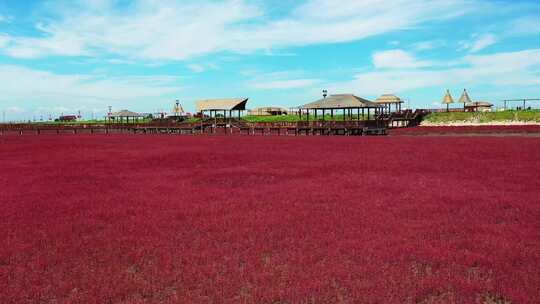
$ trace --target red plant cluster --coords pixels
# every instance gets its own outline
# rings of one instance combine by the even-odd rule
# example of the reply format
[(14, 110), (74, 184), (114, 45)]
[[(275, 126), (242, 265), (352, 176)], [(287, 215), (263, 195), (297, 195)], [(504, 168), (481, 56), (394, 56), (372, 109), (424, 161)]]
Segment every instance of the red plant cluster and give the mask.
[(389, 133), (392, 135), (426, 135), (435, 134), (433, 135), (442, 134), (511, 134), (540, 134), (540, 125), (491, 125), (489, 126), (426, 126), (407, 128), (392, 129)]
[(0, 136), (0, 303), (484, 303), (487, 298), (523, 303), (540, 303), (540, 164), (540, 138), (494, 137), (206, 137), (123, 135), (46, 135), (38, 136)]

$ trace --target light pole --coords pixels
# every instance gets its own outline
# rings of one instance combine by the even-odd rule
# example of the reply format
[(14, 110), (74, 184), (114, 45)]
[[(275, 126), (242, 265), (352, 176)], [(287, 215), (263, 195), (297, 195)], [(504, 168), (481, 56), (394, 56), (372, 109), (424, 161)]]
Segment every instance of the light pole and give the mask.
[(323, 97), (324, 98), (326, 98), (328, 94), (328, 92), (325, 88), (323, 91), (322, 89)]

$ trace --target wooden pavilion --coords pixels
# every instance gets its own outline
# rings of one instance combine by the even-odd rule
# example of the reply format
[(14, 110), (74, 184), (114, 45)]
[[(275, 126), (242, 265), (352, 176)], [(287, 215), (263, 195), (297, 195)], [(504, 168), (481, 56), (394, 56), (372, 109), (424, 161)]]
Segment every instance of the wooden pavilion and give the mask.
[(450, 109), (450, 107), (449, 109), (450, 104), (454, 103), (454, 100), (452, 96), (451, 95), (449, 90), (448, 89), (443, 99), (442, 103), (446, 105), (446, 109), (448, 113)]
[(384, 108), (382, 109), (384, 113), (391, 113), (392, 111), (392, 104), (394, 107), (394, 111), (396, 112), (400, 112), (402, 107), (403, 100), (397, 96), (392, 94), (384, 94), (375, 100), (375, 103), (380, 104), (384, 106)]
[(201, 100), (196, 102), (196, 108), (198, 113), (204, 118), (207, 112), (210, 118), (216, 118), (222, 115), (223, 118), (231, 118), (235, 117), (240, 118), (243, 111), (245, 111), (248, 98), (233, 98), (229, 99), (213, 99)]
[(334, 114), (336, 113), (342, 112), (343, 116), (343, 120), (363, 120), (366, 113), (368, 121), (372, 116), (374, 119), (379, 112), (384, 106), (352, 94), (336, 94), (299, 107), (299, 116), (305, 115), (308, 122), (312, 113), (314, 120), (318, 120), (319, 114), (324, 122), (326, 113), (329, 113), (332, 120), (334, 120)]
[(138, 120), (143, 118), (143, 115), (140, 114), (132, 111), (126, 110), (125, 109), (120, 111), (108, 113), (107, 117), (109, 122), (116, 121), (114, 122), (121, 123), (130, 123), (130, 119), (132, 124), (140, 121)]

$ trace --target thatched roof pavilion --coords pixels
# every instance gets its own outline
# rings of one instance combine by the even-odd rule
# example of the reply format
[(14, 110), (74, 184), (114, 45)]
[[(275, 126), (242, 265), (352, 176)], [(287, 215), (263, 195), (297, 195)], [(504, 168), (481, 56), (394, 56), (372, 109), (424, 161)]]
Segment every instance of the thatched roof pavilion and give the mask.
[(227, 113), (229, 113), (229, 117), (232, 117), (232, 112), (236, 111), (239, 118), (242, 111), (245, 111), (248, 98), (231, 98), (229, 99), (214, 99), (200, 100), (196, 102), (196, 106), (197, 112), (200, 112), (203, 118), (205, 112), (209, 112), (210, 116), (214, 115), (215, 117), (218, 112), (222, 112), (224, 117), (227, 117)]
[(381, 110), (384, 106), (354, 95), (352, 94), (336, 94), (304, 105), (299, 107), (299, 111), (300, 117), (303, 113), (307, 114), (308, 121), (310, 112), (313, 112), (316, 120), (319, 111), (322, 111), (322, 119), (324, 120), (326, 111), (329, 111), (332, 118), (335, 110), (343, 110), (343, 120), (347, 118), (352, 119), (353, 112), (356, 110), (358, 119), (360, 119), (360, 111), (364, 116), (364, 111), (367, 110), (368, 118), (369, 120), (370, 111), (372, 108), (376, 114), (380, 108)]
[(391, 94), (384, 94), (375, 100), (375, 103), (380, 104), (384, 106), (386, 111), (390, 114), (392, 106), (393, 104), (395, 108), (395, 111), (401, 111), (401, 104), (405, 102), (399, 97), (395, 95)]
[(131, 111), (125, 109), (117, 112), (114, 112), (108, 113), (107, 117), (109, 121), (114, 120), (118, 122), (124, 122), (129, 123), (131, 118), (132, 123), (137, 121), (141, 118), (143, 118), (143, 115), (139, 113)]

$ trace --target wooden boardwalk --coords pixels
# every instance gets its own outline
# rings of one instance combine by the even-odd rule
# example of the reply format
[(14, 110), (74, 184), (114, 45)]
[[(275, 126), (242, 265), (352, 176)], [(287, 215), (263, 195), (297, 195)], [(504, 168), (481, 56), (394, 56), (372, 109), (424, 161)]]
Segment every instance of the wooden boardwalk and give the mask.
[(214, 121), (214, 122), (171, 124), (115, 124), (93, 125), (59, 125), (37, 124), (0, 124), (0, 135), (15, 134), (21, 135), (30, 134), (38, 135), (43, 134), (119, 134), (123, 133), (140, 134), (166, 134), (189, 135), (239, 135), (254, 136), (258, 135), (269, 136), (352, 136), (387, 135), (387, 127), (378, 121), (354, 121), (338, 122), (334, 121), (318, 122), (276, 123), (247, 123), (239, 121)]

